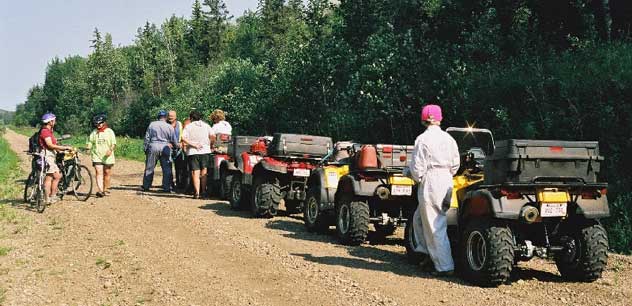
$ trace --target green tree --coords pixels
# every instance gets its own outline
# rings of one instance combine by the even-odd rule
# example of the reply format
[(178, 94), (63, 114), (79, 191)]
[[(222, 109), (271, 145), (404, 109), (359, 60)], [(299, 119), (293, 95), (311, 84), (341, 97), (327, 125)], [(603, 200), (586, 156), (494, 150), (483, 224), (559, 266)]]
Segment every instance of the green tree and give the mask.
[(205, 43), (208, 49), (208, 61), (210, 62), (219, 60), (225, 49), (225, 34), (227, 27), (227, 23), (230, 18), (229, 13), (223, 0), (203, 0), (203, 5), (208, 8), (208, 12), (203, 12), (204, 20), (206, 25), (205, 30)]

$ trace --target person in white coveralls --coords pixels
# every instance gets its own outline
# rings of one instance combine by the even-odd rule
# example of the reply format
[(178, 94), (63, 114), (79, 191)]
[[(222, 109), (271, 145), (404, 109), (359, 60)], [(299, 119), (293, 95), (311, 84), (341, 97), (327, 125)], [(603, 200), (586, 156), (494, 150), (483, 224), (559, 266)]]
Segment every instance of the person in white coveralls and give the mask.
[(460, 167), (460, 157), (456, 141), (446, 132), (441, 130), (442, 112), (438, 105), (425, 105), (422, 110), (421, 117), (422, 123), (428, 128), (418, 136), (415, 142), (412, 159), (404, 173), (418, 183), (418, 206), (413, 217), (414, 238), (416, 243), (415, 251), (427, 254), (433, 262), (435, 270), (433, 274), (441, 276), (454, 274), (454, 262), (452, 257), (450, 244), (447, 233), (447, 218), (446, 214), (450, 206), (453, 186), (453, 177)]

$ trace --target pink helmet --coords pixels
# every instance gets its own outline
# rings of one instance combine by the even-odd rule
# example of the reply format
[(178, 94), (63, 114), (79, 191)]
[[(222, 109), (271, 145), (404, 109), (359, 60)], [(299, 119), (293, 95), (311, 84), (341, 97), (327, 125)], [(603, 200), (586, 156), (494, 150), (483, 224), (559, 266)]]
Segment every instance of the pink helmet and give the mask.
[(424, 121), (431, 121), (429, 120), (438, 121), (442, 121), (442, 112), (441, 108), (437, 105), (432, 104), (428, 104), (423, 107), (421, 114), (421, 120)]

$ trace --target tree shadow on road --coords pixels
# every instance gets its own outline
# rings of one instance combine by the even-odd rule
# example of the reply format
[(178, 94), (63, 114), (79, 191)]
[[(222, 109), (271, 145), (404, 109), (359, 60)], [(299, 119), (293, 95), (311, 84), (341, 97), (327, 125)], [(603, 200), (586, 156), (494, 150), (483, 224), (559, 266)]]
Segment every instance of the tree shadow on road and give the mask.
[[(404, 247), (399, 251), (392, 250), (391, 246), (403, 244), (402, 238), (386, 237), (386, 244), (365, 244), (358, 246), (338, 246), (344, 248), (352, 258), (336, 256), (316, 256), (311, 254), (301, 253), (292, 254), (313, 262), (328, 265), (342, 266), (357, 269), (361, 269), (394, 273), (398, 275), (425, 278), (439, 279), (467, 286), (473, 286), (457, 276), (447, 277), (436, 277), (427, 272), (422, 271), (420, 267), (408, 263)], [(338, 245), (334, 229), (330, 228), (326, 233), (312, 233), (307, 231), (302, 223), (280, 219), (276, 219), (267, 223), (266, 227), (288, 232), (281, 234), (285, 237), (309, 241)], [(563, 282), (560, 276), (546, 271), (536, 270), (527, 267), (515, 266), (509, 281), (536, 279), (543, 282)]]
[[(267, 223), (266, 227), (273, 229), (281, 230), (291, 232), (283, 235), (284, 236), (297, 239), (308, 240), (312, 240), (311, 237), (318, 236), (322, 236), (329, 241), (335, 241), (335, 227), (331, 226), (323, 233), (316, 233), (308, 232), (304, 225), (302, 217), (295, 215), (286, 216), (287, 219), (281, 218), (275, 219)], [(367, 238), (367, 242), (371, 245), (402, 245), (402, 239), (395, 236), (389, 236), (385, 237), (374, 231), (369, 231), (369, 235)]]
[(219, 201), (217, 202), (210, 203), (197, 207), (204, 210), (208, 210), (212, 211), (218, 215), (228, 217), (236, 217), (249, 218), (251, 217), (249, 212), (244, 210), (239, 210), (239, 211), (231, 209), (229, 204), (225, 201)]
[[(342, 266), (357, 269), (361, 269), (394, 273), (399, 275), (420, 277), (427, 278), (435, 278), (428, 273), (421, 271), (420, 267), (409, 264), (406, 259), (404, 252), (399, 252), (382, 249), (377, 246), (365, 244), (358, 246), (347, 246), (339, 245), (335, 236), (335, 231), (332, 227), (325, 233), (312, 233), (307, 231), (302, 223), (285, 220), (274, 220), (265, 225), (269, 228), (286, 231), (282, 236), (290, 238), (324, 243), (336, 245), (340, 248), (343, 248), (354, 258), (334, 256), (315, 256), (311, 254), (305, 254), (297, 253), (292, 255), (303, 257), (306, 260), (322, 264)], [(401, 243), (401, 239), (388, 237), (387, 240), (389, 245), (397, 245)], [(452, 281), (453, 277), (445, 279)]]
[(10, 207), (17, 209), (19, 209), (31, 212), (36, 212), (36, 209), (28, 203), (27, 202), (26, 204), (22, 198), (16, 198), (14, 199), (1, 199), (0, 201), (0, 205), (10, 205)]
[(543, 282), (556, 283), (561, 283), (566, 281), (560, 277), (560, 275), (546, 271), (532, 269), (528, 267), (514, 266), (511, 276), (510, 281), (526, 280), (533, 279)]

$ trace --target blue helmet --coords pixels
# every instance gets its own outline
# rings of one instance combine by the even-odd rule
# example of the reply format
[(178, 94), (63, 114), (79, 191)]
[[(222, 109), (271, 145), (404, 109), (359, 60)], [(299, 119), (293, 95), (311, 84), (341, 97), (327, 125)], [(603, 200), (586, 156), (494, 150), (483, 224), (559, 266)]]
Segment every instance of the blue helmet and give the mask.
[(164, 110), (160, 110), (157, 115), (157, 118), (160, 119), (162, 117), (167, 117), (167, 112)]

